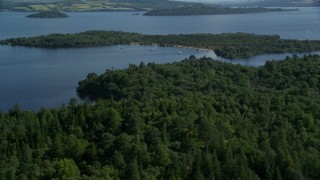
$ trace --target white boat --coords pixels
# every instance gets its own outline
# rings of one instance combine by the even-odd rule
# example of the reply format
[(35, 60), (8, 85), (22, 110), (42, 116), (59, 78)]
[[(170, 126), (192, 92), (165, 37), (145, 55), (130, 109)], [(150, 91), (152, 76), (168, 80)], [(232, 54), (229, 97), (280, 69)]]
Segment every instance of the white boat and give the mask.
[(177, 52), (177, 54), (182, 54), (182, 52)]

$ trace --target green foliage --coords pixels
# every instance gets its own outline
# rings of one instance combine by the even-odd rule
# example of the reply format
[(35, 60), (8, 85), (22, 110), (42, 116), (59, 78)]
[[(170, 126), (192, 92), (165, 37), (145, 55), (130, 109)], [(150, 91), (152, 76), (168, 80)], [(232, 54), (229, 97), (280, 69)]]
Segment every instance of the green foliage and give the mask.
[(64, 13), (56, 11), (43, 11), (45, 12), (41, 12), (33, 14), (28, 15), (27, 17), (34, 18), (64, 18), (68, 17), (68, 15)]
[(71, 159), (62, 159), (58, 161), (56, 166), (57, 172), (57, 177), (63, 180), (68, 179), (77, 179), (79, 177), (80, 173), (80, 172), (77, 166), (73, 160)]
[(320, 179), (320, 147), (319, 143), (320, 121), (320, 90), (320, 56), (310, 55), (302, 58), (294, 57), (279, 62), (270, 61), (261, 67), (246, 67), (215, 61), (209, 58), (197, 59), (193, 56), (180, 62), (168, 64), (150, 64), (131, 65), (126, 70), (107, 70), (103, 75), (89, 74), (87, 79), (80, 81), (78, 91), (99, 99), (94, 103), (79, 103), (73, 98), (69, 104), (55, 109), (42, 108), (38, 112), (22, 111), (17, 104), (8, 113), (0, 113), (0, 179), (178, 179)]
[[(245, 58), (264, 53), (277, 53), (290, 52), (294, 53), (301, 52), (306, 52), (320, 50), (320, 40), (285, 40), (276, 35), (261, 35), (242, 33), (205, 34), (183, 34), (177, 35), (173, 34), (167, 35), (145, 35), (141, 34), (116, 31), (88, 31), (75, 34), (52, 34), (45, 36), (38, 36), (27, 38), (14, 38), (0, 41), (0, 44), (25, 46), (47, 48), (62, 48), (81, 47), (104, 46), (122, 44), (133, 44), (150, 45), (157, 44), (160, 46), (173, 46), (199, 48), (210, 49), (214, 50), (216, 54), (222, 57), (233, 59), (238, 58)], [(90, 74), (91, 78), (96, 78), (95, 74)], [(119, 78), (121, 78), (121, 73), (117, 71)], [(114, 88), (111, 83), (109, 88)], [(125, 78), (123, 83), (126, 83)]]

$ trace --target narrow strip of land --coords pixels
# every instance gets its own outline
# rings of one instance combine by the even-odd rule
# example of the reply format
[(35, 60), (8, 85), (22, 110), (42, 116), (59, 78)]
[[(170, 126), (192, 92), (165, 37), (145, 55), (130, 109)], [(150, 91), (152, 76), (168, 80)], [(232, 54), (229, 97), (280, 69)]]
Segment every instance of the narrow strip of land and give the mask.
[(288, 52), (292, 53), (305, 52), (310, 52), (320, 50), (320, 40), (296, 40), (282, 39), (277, 35), (261, 35), (242, 33), (205, 34), (178, 34), (162, 35), (148, 35), (117, 31), (88, 31), (86, 32), (71, 34), (52, 34), (45, 36), (38, 36), (26, 38), (14, 38), (0, 41), (0, 44), (4, 45), (23, 46), (45, 48), (68, 48), (89, 47), (115, 45), (121, 44), (126, 45), (130, 44), (151, 45), (167, 46), (176, 47), (174, 46), (197, 48), (214, 50), (217, 55), (222, 57), (231, 59), (242, 58), (247, 58), (258, 54), (275, 53), (283, 53)]
[(147, 12), (143, 15), (150, 16), (176, 16), (197, 15), (212, 15), (231, 14), (243, 14), (256, 13), (277, 12), (298, 11), (298, 9), (292, 9), (272, 8), (265, 8), (261, 7), (249, 8), (225, 8), (206, 5), (196, 4), (198, 5), (193, 5), (174, 8), (158, 9), (154, 9)]

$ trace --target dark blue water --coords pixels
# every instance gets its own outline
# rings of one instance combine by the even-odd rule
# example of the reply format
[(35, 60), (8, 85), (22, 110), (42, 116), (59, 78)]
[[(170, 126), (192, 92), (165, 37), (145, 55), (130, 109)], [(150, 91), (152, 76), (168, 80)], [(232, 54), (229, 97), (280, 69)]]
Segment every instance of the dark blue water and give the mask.
[[(128, 67), (129, 64), (138, 64), (142, 62), (168, 63), (186, 58), (193, 54), (198, 57), (207, 56), (214, 56), (214, 51), (197, 51), (193, 49), (173, 48), (167, 48), (131, 45), (133, 46), (117, 46), (90, 48), (60, 49), (45, 49), (21, 47), (0, 46), (0, 80), (1, 84), (0, 93), (0, 110), (7, 110), (12, 107), (15, 103), (19, 103), (23, 109), (29, 109), (36, 110), (42, 106), (47, 107), (56, 107), (64, 103), (68, 103), (70, 98), (77, 96), (76, 89), (78, 81), (84, 79), (89, 72), (95, 72), (99, 74), (103, 73), (107, 69), (114, 68), (116, 69)], [(180, 54), (177, 52), (183, 52)]]
[(92, 12), (68, 13), (69, 18), (55, 19), (48, 19), (26, 18), (29, 13), (19, 12), (0, 12), (0, 20), (1, 24), (0, 33), (0, 39), (10, 38), (8, 37), (27, 36), (42, 35), (52, 33), (72, 33), (90, 30), (115, 30), (137, 32), (147, 34), (163, 34), (196, 33), (213, 33), (236, 32), (245, 32), (261, 34), (279, 34), (282, 38), (303, 39), (320, 39), (320, 7), (311, 7), (309, 8), (300, 8), (300, 11), (263, 13), (253, 14), (231, 15), (188, 16), (164, 17), (132, 16), (132, 12)]
[[(12, 107), (15, 103), (19, 103), (23, 109), (38, 110), (41, 106), (50, 107), (55, 107), (68, 102), (71, 97), (76, 97), (77, 82), (85, 78), (89, 72), (103, 73), (107, 68), (126, 68), (130, 64), (137, 64), (142, 61), (147, 62), (165, 63), (182, 60), (192, 55), (199, 57), (206, 55), (222, 61), (230, 62), (244, 65), (257, 66), (263, 65), (266, 60), (276, 59), (281, 60), (292, 54), (275, 54), (261, 55), (250, 58), (230, 61), (216, 56), (213, 51), (198, 51), (191, 49), (153, 47), (147, 46), (118, 46), (72, 49), (44, 49), (20, 47), (0, 46), (0, 110), (5, 111)], [(303, 8), (298, 12), (266, 13), (256, 14), (234, 15), (200, 16), (158, 17), (132, 16), (132, 12), (112, 12), (68, 13), (71, 17), (64, 19), (40, 19), (24, 18), (29, 13), (13, 12), (0, 12), (0, 39), (15, 37), (41, 35), (53, 33), (71, 33), (89, 30), (117, 30), (149, 34), (210, 33), (237, 32), (247, 32), (261, 34), (279, 34), (282, 38), (303, 39), (320, 39), (320, 8)]]

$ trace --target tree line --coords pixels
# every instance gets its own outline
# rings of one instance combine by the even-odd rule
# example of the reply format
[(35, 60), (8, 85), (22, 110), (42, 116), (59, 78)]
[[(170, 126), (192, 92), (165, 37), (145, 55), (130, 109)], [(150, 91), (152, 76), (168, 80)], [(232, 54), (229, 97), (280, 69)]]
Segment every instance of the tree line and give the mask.
[(247, 67), (220, 62), (205, 57), (197, 59), (193, 56), (180, 62), (167, 64), (141, 63), (137, 65), (129, 65), (128, 69), (120, 70), (110, 69), (100, 75), (91, 72), (85, 80), (80, 81), (77, 91), (84, 97), (96, 98), (96, 103), (80, 102), (73, 98), (69, 104), (53, 109), (41, 108), (38, 112), (22, 111), (17, 104), (8, 112), (0, 112), (0, 179), (50, 179), (54, 178), (67, 179), (320, 179), (320, 146), (319, 142), (320, 122), (320, 55), (310, 55), (299, 58), (295, 56), (279, 62), (269, 60), (263, 67)]
[(32, 14), (31, 14), (25, 17), (34, 18), (67, 18), (68, 16), (68, 15), (62, 12), (56, 11), (42, 11), (44, 12), (40, 12)]
[(217, 55), (226, 58), (234, 59), (239, 58), (247, 58), (256, 55), (266, 53), (280, 53), (289, 52), (293, 53), (304, 52), (309, 52), (317, 50), (320, 50), (320, 40), (298, 40), (282, 39), (277, 35), (260, 35), (244, 33), (203, 34), (180, 34), (158, 35), (146, 35), (142, 34), (116, 31), (89, 31), (75, 34), (52, 34), (45, 36), (38, 36), (27, 38), (14, 38), (0, 41), (0, 44), (25, 46), (45, 48), (64, 48), (83, 47), (104, 46), (122, 44), (132, 44), (151, 45), (156, 44), (160, 46), (180, 46), (196, 48), (201, 48), (214, 50)]

